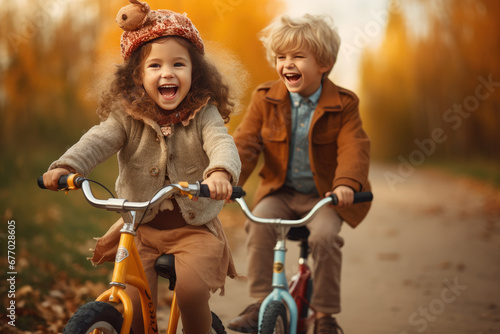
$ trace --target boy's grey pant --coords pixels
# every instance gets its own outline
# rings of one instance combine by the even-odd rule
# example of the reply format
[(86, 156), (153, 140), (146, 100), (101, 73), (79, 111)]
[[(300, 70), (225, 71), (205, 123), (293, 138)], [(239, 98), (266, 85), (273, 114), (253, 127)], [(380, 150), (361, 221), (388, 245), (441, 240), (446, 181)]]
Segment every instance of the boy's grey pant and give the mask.
[[(311, 305), (318, 311), (331, 314), (340, 313), (340, 277), (342, 256), (341, 251), (344, 242), (343, 238), (339, 236), (342, 220), (332, 206), (327, 205), (320, 209), (306, 227), (311, 231), (308, 240), (311, 251), (312, 263), (311, 269), (314, 279), (314, 286)], [(265, 298), (272, 290), (273, 249), (276, 243), (277, 230), (269, 225), (254, 223), (248, 220), (244, 223), (247, 234), (247, 268), (250, 296), (254, 298)], [(253, 214), (260, 217), (273, 218), (298, 219), (304, 216), (320, 199), (317, 195), (305, 194), (285, 187), (262, 199), (254, 209)]]

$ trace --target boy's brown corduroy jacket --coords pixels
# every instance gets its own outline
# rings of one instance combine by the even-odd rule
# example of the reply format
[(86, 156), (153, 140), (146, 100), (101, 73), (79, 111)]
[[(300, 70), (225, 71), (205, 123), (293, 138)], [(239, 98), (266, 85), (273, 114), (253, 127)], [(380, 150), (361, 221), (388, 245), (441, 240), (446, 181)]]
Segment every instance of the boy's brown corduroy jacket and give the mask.
[[(370, 140), (363, 129), (358, 108), (359, 101), (355, 94), (334, 84), (329, 80), (324, 80), (322, 88), (322, 92), (312, 119), (309, 132), (309, 158), (315, 184), (320, 196), (340, 185), (350, 186), (356, 191), (367, 191), (371, 189), (368, 179)], [(289, 149), (291, 133), (291, 108), (289, 95), (285, 85), (278, 80), (260, 85), (255, 91), (249, 108), (243, 120), (233, 135), (240, 155), (242, 170), (239, 184), (244, 184), (257, 164), (260, 153), (264, 154), (264, 163), (260, 173), (261, 181), (255, 195), (255, 203), (284, 185), (289, 157)], [(366, 215), (370, 207), (371, 203), (360, 203), (345, 209), (337, 209), (342, 218), (352, 226), (357, 226)]]

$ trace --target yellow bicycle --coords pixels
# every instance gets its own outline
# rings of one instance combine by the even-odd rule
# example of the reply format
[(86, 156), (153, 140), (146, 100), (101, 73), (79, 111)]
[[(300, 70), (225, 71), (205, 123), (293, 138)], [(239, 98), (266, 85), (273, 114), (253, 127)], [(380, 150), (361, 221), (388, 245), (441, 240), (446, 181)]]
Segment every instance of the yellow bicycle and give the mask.
[[(102, 293), (97, 299), (80, 307), (71, 318), (64, 329), (62, 334), (132, 334), (131, 325), (134, 311), (132, 305), (131, 300), (125, 289), (125, 284), (129, 284), (137, 288), (140, 293), (142, 312), (144, 323), (144, 332), (149, 334), (158, 333), (158, 327), (155, 308), (152, 296), (134, 240), (135, 230), (140, 222), (136, 221), (137, 213), (157, 205), (165, 199), (175, 195), (195, 197), (211, 197), (207, 186), (199, 183), (191, 184), (184, 182), (168, 185), (159, 190), (150, 201), (142, 202), (130, 202), (125, 199), (112, 198), (105, 200), (95, 198), (92, 191), (89, 180), (77, 174), (64, 175), (59, 181), (59, 189), (75, 190), (81, 188), (85, 197), (90, 204), (95, 207), (121, 213), (124, 220), (124, 225), (120, 232), (121, 234), (114, 267), (110, 288)], [(176, 280), (174, 254), (163, 254), (156, 261), (155, 268), (159, 276), (169, 279), (169, 288), (174, 292), (166, 334), (176, 334), (180, 313), (176, 302), (175, 286)], [(216, 314), (212, 312), (212, 329), (219, 334), (226, 333), (223, 324)], [(241, 197), (244, 193), (241, 187), (234, 187), (232, 199)], [(41, 188), (45, 188), (42, 179), (38, 178), (38, 184)], [(116, 307), (120, 302), (123, 306), (123, 312), (118, 311)]]

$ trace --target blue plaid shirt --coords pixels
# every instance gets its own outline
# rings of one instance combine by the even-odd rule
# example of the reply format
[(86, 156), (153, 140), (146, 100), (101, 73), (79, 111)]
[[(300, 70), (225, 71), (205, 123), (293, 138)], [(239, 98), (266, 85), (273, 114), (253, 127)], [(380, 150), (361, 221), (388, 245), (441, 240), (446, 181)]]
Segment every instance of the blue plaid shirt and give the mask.
[(291, 101), (292, 130), (291, 141), (289, 149), (289, 159), (285, 185), (298, 191), (304, 193), (316, 193), (317, 191), (314, 181), (310, 165), (309, 156), (309, 143), (308, 136), (311, 119), (319, 100), (322, 89), (320, 85), (319, 89), (308, 98), (304, 98), (297, 93), (289, 93)]

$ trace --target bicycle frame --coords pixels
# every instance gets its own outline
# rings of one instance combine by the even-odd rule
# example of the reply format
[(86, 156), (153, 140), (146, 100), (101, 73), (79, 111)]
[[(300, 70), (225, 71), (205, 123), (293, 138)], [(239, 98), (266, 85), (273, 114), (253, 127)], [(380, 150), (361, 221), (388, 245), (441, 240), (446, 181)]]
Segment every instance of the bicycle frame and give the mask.
[(274, 258), (272, 283), (273, 291), (265, 298), (259, 311), (259, 329), (263, 318), (264, 313), (268, 305), (272, 301), (280, 301), (285, 303), (289, 309), (290, 322), (289, 326), (290, 334), (294, 334), (298, 332), (306, 332), (310, 324), (314, 319), (314, 312), (311, 316), (301, 317), (301, 313), (304, 306), (312, 309), (307, 299), (306, 295), (309, 281), (311, 276), (311, 272), (306, 262), (306, 255), (302, 253), (299, 262), (298, 272), (288, 281), (286, 277), (285, 263), (286, 247), (286, 235), (284, 232), (284, 226), (280, 226), (280, 230), (278, 240), (274, 249)]
[[(104, 201), (96, 199), (93, 195), (88, 181), (83, 181), (82, 185), (82, 189), (89, 203), (95, 207), (104, 208), (108, 210), (120, 212), (124, 220), (124, 225), (120, 232), (121, 234), (118, 249), (116, 255), (112, 279), (110, 283), (111, 287), (100, 295), (96, 300), (99, 301), (117, 303), (121, 302), (124, 306), (122, 327), (119, 334), (129, 334), (133, 317), (133, 309), (131, 300), (128, 294), (125, 292), (126, 284), (132, 285), (138, 289), (140, 296), (144, 327), (144, 332), (149, 334), (158, 333), (158, 327), (156, 313), (152, 295), (134, 240), (136, 234), (134, 229), (137, 213), (134, 209), (144, 209), (149, 203), (138, 203), (109, 199)], [(176, 294), (174, 290), (167, 330), (167, 334), (175, 334), (177, 330), (180, 314), (177, 304)], [(199, 189), (184, 182), (180, 184), (181, 190), (177, 192), (184, 195), (199, 196)], [(152, 200), (151, 202), (159, 201), (173, 192), (173, 189), (168, 190), (164, 187)]]
[[(158, 327), (155, 307), (153, 303), (152, 295), (139, 256), (134, 240), (135, 233), (133, 230), (133, 224), (126, 223), (122, 229), (112, 277), (111, 287), (100, 295), (96, 300), (100, 301), (117, 303), (121, 302), (124, 306), (123, 318), (124, 318), (120, 334), (126, 334), (130, 333), (133, 315), (132, 304), (129, 295), (124, 291), (125, 284), (129, 284), (137, 288), (140, 294), (141, 303), (145, 333), (158, 333)], [(167, 334), (171, 334), (176, 333), (179, 316), (179, 312), (174, 291), (167, 332)]]
[[(308, 214), (300, 219), (294, 220), (289, 220), (278, 218), (266, 218), (258, 217), (252, 214), (243, 198), (237, 198), (235, 199), (248, 219), (256, 223), (271, 224), (279, 227), (277, 242), (274, 251), (274, 258), (272, 282), (273, 291), (264, 299), (259, 311), (259, 315), (258, 328), (260, 332), (265, 311), (270, 302), (275, 301), (280, 301), (285, 303), (288, 307), (290, 319), (289, 324), (289, 334), (296, 334), (299, 321), (298, 317), (298, 305), (302, 311), (303, 302), (310, 307), (303, 295), (306, 290), (310, 275), (310, 271), (305, 262), (305, 254), (301, 254), (303, 260), (299, 267), (299, 271), (296, 276), (292, 278), (293, 286), (293, 290), (289, 289), (285, 273), (285, 255), (286, 251), (285, 242), (286, 238), (285, 227), (298, 227), (307, 224), (320, 208), (326, 205), (331, 204), (335, 205), (339, 202), (337, 196), (333, 194), (330, 196), (322, 199), (310, 210)], [(372, 201), (373, 197), (372, 192), (364, 192), (362, 193), (355, 193), (353, 203), (368, 201)], [(307, 331), (308, 322), (314, 319), (306, 316), (300, 323), (300, 331)], [(293, 294), (289, 291), (293, 291)]]
[[(274, 249), (274, 258), (272, 284), (273, 290), (264, 300), (260, 308), (258, 326), (260, 330), (264, 313), (267, 307), (271, 301), (279, 301), (283, 302), (288, 306), (289, 316), (289, 334), (296, 334), (299, 321), (298, 316), (298, 309), (296, 300), (289, 290), (285, 269), (286, 239), (285, 228), (288, 226), (301, 226), (306, 224), (315, 214), (320, 207), (332, 202), (332, 198), (326, 198), (319, 201), (311, 211), (306, 216), (301, 219), (291, 221), (278, 218), (263, 218), (254, 216), (250, 211), (243, 198), (237, 198), (236, 201), (240, 206), (245, 215), (251, 220), (257, 223), (262, 223), (273, 224), (279, 227), (277, 242)], [(302, 306), (303, 301), (299, 291), (297, 291), (297, 298)], [(307, 280), (301, 280), (298, 276), (299, 285), (307, 284)], [(303, 269), (310, 272), (308, 267), (303, 266)], [(301, 329), (305, 325), (301, 323)]]
[(278, 240), (274, 249), (274, 258), (272, 282), (273, 291), (264, 299), (259, 311), (259, 332), (260, 330), (264, 313), (268, 305), (272, 301), (280, 301), (285, 303), (288, 307), (290, 319), (289, 326), (289, 334), (297, 334), (298, 311), (297, 304), (292, 296), (289, 292), (287, 278), (286, 280), (285, 265), (286, 244), (285, 239), (284, 226), (280, 226), (280, 228)]
[[(106, 200), (98, 199), (93, 195), (89, 180), (77, 174), (62, 175), (58, 181), (58, 189), (65, 190), (75, 190), (81, 188), (86, 199), (92, 206), (120, 213), (124, 221), (124, 225), (120, 231), (120, 236), (110, 287), (95, 300), (101, 304), (109, 302), (123, 304), (122, 318), (120, 334), (126, 334), (130, 333), (134, 311), (131, 299), (125, 290), (127, 284), (135, 287), (139, 290), (144, 327), (144, 332), (149, 334), (158, 333), (158, 327), (155, 307), (152, 294), (147, 279), (137, 248), (134, 241), (137, 212), (144, 211), (172, 196), (178, 194), (191, 198), (210, 197), (210, 190), (208, 186), (199, 182), (192, 184), (185, 182), (167, 185), (159, 190), (150, 201), (142, 202), (130, 202), (125, 199), (110, 198)], [(168, 324), (167, 334), (176, 334), (180, 315), (178, 307), (175, 287), (173, 296)], [(233, 187), (231, 199), (245, 195), (241, 187)], [(46, 189), (43, 178), (39, 176), (37, 183), (40, 188)], [(212, 311), (212, 319), (216, 319), (220, 324), (219, 331), (224, 328), (220, 320)], [(93, 333), (102, 333), (100, 329), (94, 329)], [(119, 327), (113, 324), (114, 329)], [(79, 320), (74, 320), (77, 325)], [(89, 318), (85, 315), (84, 319)], [(105, 305), (112, 309), (109, 305)]]
[[(316, 310), (310, 305), (308, 296), (312, 291), (311, 271), (307, 263), (307, 251), (308, 246), (307, 241), (301, 239), (300, 244), (301, 253), (299, 259), (299, 264), (297, 272), (289, 279), (289, 292), (293, 297), (297, 306), (298, 313), (297, 328), (297, 332), (302, 333), (306, 333), (309, 327), (314, 321)], [(310, 308), (313, 312), (309, 314), (309, 310)]]

